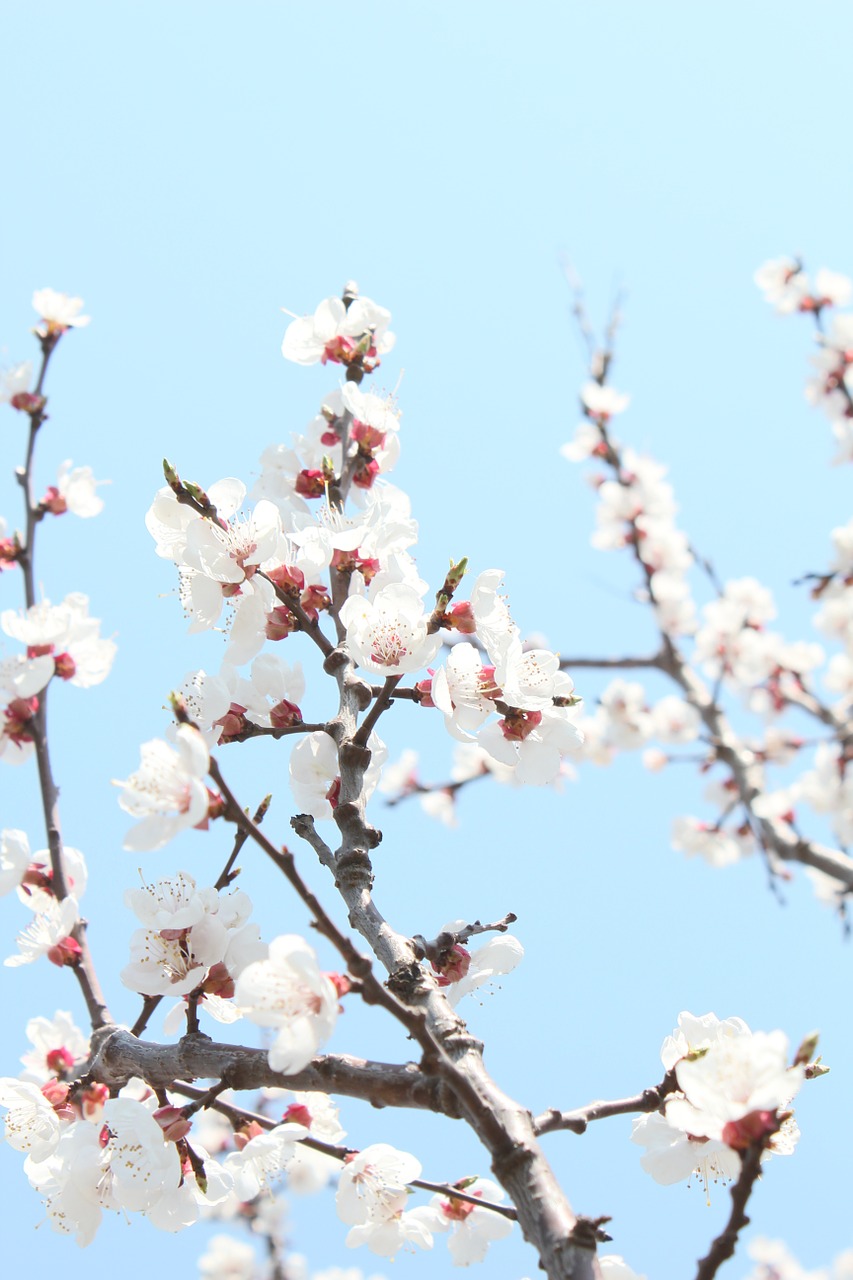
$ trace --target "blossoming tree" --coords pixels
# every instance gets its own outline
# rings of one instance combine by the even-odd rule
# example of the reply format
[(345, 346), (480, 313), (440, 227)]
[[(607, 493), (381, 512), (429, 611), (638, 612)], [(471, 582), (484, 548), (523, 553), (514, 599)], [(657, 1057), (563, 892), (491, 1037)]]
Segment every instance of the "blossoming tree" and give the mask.
[[(581, 423), (563, 456), (592, 465), (599, 504), (594, 544), (630, 555), (659, 637), (655, 652), (572, 656), (526, 639), (507, 604), (501, 569), (454, 559), (441, 582), (424, 582), (413, 555), (418, 533), (406, 495), (387, 481), (401, 450), (397, 402), (367, 388), (394, 341), (390, 314), (351, 285), (287, 327), (281, 351), (288, 362), (328, 365), (329, 388), (306, 430), (266, 449), (252, 494), (239, 479), (186, 480), (197, 460), (170, 459), (145, 521), (159, 556), (172, 563), (191, 632), (222, 631), (226, 646), (219, 671), (194, 670), (170, 695), (173, 723), (164, 738), (142, 743), (140, 768), (118, 784), (118, 802), (132, 818), (124, 848), (142, 856), (168, 847), (172, 869), (147, 872), (125, 898), (138, 923), (119, 982), (139, 998), (132, 1026), (117, 1023), (83, 911), (88, 871), (82, 851), (65, 844), (46, 714), (62, 681), (87, 689), (107, 679), (116, 649), (78, 592), (52, 604), (38, 586), (51, 572), (35, 559), (42, 525), (64, 514), (93, 518), (103, 506), (91, 468), (63, 462), (43, 495), (35, 486), (36, 449), (51, 449), (45, 376), (57, 345), (88, 322), (81, 301), (44, 288), (34, 295), (41, 365), (17, 365), (4, 376), (4, 398), (28, 429), (18, 475), (24, 511), (0, 529), (0, 568), (19, 600), (4, 611), (2, 763), (38, 771), (44, 828), (2, 830), (0, 886), (30, 913), (6, 966), (49, 963), (69, 971), (79, 1010), (30, 1018), (22, 1073), (0, 1079), (6, 1134), (54, 1230), (89, 1245), (106, 1211), (143, 1216), (166, 1233), (215, 1217), (233, 1229), (212, 1239), (198, 1265), (211, 1280), (255, 1275), (255, 1254), (238, 1232), (248, 1224), (267, 1243), (269, 1277), (293, 1280), (310, 1272), (288, 1252), (277, 1207), (280, 1188), (321, 1192), (331, 1184), (348, 1245), (388, 1258), (447, 1242), (453, 1265), (479, 1263), (517, 1229), (551, 1280), (631, 1280), (632, 1267), (607, 1249), (607, 1207), (589, 1217), (573, 1208), (584, 1188), (562, 1187), (546, 1154), (545, 1136), (629, 1114), (643, 1171), (661, 1183), (727, 1181), (731, 1211), (698, 1263), (697, 1280), (710, 1280), (735, 1249), (758, 1178), (797, 1144), (794, 1097), (825, 1070), (804, 1027), (754, 1032), (740, 1017), (683, 1012), (663, 1044), (659, 1082), (639, 1081), (634, 1096), (569, 1108), (562, 1099), (538, 1115), (494, 1078), (459, 1003), (522, 960), (512, 912), (492, 922), (460, 919), (447, 886), (447, 923), (432, 936), (409, 935), (383, 916), (374, 883), (382, 801), (452, 823), (459, 794), (473, 784), (556, 788), (568, 773), (641, 748), (647, 770), (692, 759), (708, 777), (709, 817), (676, 819), (673, 846), (719, 867), (760, 855), (773, 881), (802, 863), (821, 897), (841, 913), (853, 884), (850, 704), (853, 700), (853, 524), (833, 532), (833, 559), (812, 581), (820, 628), (842, 647), (827, 663), (820, 645), (788, 641), (767, 626), (776, 615), (770, 592), (751, 577), (720, 583), (681, 530), (663, 467), (618, 440), (613, 427), (629, 400), (609, 383), (616, 316), (601, 345), (593, 340), (579, 299), (575, 311), (589, 340), (590, 378), (580, 389)], [(823, 270), (812, 284), (798, 261), (768, 262), (755, 278), (778, 310), (811, 314), (819, 347), (810, 396), (828, 412), (842, 461), (853, 459), (853, 317), (836, 310), (850, 299), (850, 281)], [(355, 1150), (341, 1125), (348, 1098), (460, 1120), (479, 1140), (483, 1165), (460, 1176), (450, 1153), (438, 1180), (425, 1180), (419, 1156), (379, 1140)], [(292, 931), (265, 938), (252, 918), (253, 865), (263, 858), (278, 873), (283, 902), (298, 902), (338, 964), (326, 972), (306, 938)], [(455, 744), (446, 782), (423, 781), (413, 752), (389, 763), (382, 728), (404, 703)], [(341, 1010), (359, 1001), (402, 1028), (411, 1060), (385, 1063), (349, 1053)], [(231, 783), (231, 754), (256, 738), (281, 761), (282, 795), (249, 800)], [(181, 868), (180, 851), (188, 829), (204, 831), (219, 869), (204, 883)], [(795, 1276), (796, 1263), (777, 1247), (757, 1248), (758, 1274)], [(615, 672), (593, 708), (581, 699), (590, 669)], [(670, 685), (655, 702), (637, 677), (647, 671)], [(815, 721), (808, 741), (788, 723), (791, 712)], [(160, 1037), (149, 1026), (162, 1001), (170, 1001)], [(305, 863), (325, 871), (319, 893)]]

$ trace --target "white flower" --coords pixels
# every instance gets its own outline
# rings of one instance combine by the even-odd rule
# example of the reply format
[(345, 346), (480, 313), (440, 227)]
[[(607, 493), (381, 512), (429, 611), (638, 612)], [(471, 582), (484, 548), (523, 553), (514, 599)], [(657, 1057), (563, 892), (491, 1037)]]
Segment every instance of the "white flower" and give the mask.
[(18, 936), (19, 954), (8, 957), (3, 963), (8, 967), (15, 967), (30, 963), (47, 954), (70, 934), (78, 919), (78, 903), (74, 897), (67, 897), (61, 903), (53, 899), (46, 909), (34, 916), (33, 920)]
[(385, 1144), (373, 1144), (348, 1160), (341, 1171), (336, 1198), (339, 1219), (352, 1226), (346, 1241), (349, 1248), (365, 1244), (376, 1254), (389, 1257), (408, 1244), (415, 1244), (422, 1248), (432, 1248), (432, 1235), (426, 1223), (433, 1213), (428, 1209), (405, 1211), (408, 1198), (406, 1185), (421, 1174), (421, 1164), (414, 1156)]
[(38, 653), (36, 657), (19, 659), (20, 667), (14, 686), (18, 697), (28, 697), (42, 689), (55, 674), (79, 687), (88, 688), (101, 683), (109, 673), (117, 650), (114, 642), (99, 637), (100, 620), (88, 616), (89, 598), (79, 593), (70, 593), (60, 605), (53, 606), (47, 599), (23, 612), (5, 610), (0, 616), (0, 625), (5, 633)]
[(162, 847), (181, 830), (199, 825), (208, 816), (209, 794), (203, 780), (209, 770), (209, 752), (199, 732), (190, 725), (178, 725), (175, 735), (176, 749), (162, 740), (153, 740), (141, 745), (141, 768), (127, 780), (113, 782), (124, 790), (118, 802), (124, 810), (141, 820), (128, 834), (124, 842), (124, 848), (131, 851), (153, 851)]
[(68, 511), (81, 518), (92, 518), (103, 510), (104, 502), (96, 493), (96, 487), (100, 482), (96, 481), (91, 467), (87, 466), (72, 468), (71, 460), (66, 460), (59, 466), (56, 486), (59, 496), (63, 499)]
[(208, 1280), (254, 1280), (257, 1274), (257, 1257), (253, 1248), (247, 1244), (225, 1235), (217, 1235), (210, 1240), (207, 1251), (199, 1258), (198, 1265), (201, 1276)]
[(320, 971), (314, 952), (303, 939), (295, 935), (283, 935), (273, 940), (269, 949), (269, 958), (249, 964), (237, 979), (235, 1002), (245, 1016), (258, 1025), (277, 1028), (277, 1035), (269, 1050), (269, 1061), (274, 1070), (293, 1074), (305, 1068), (334, 1030), (338, 1012), (338, 997), (332, 982)]
[(625, 410), (630, 402), (630, 395), (618, 392), (612, 387), (591, 381), (584, 384), (580, 390), (580, 397), (590, 416), (597, 418), (608, 418)]
[(353, 348), (367, 332), (373, 332), (373, 344), (379, 355), (387, 353), (394, 345), (395, 336), (387, 330), (392, 315), (367, 297), (357, 297), (347, 309), (341, 298), (329, 297), (319, 304), (312, 316), (295, 318), (287, 328), (282, 346), (282, 353), (285, 358), (303, 365), (330, 360), (337, 362)]
[[(510, 973), (520, 962), (524, 955), (524, 948), (517, 938), (510, 934), (504, 933), (492, 938), (482, 946), (473, 951), (461, 977), (455, 978), (449, 975), (440, 982), (448, 999), (454, 1007), (466, 995), (472, 993), (495, 978)], [(455, 933), (462, 929), (465, 922), (457, 919), (444, 926), (442, 932)]]
[[(316, 731), (300, 739), (290, 755), (290, 783), (295, 800), (301, 811), (309, 814), (317, 820), (330, 820), (338, 801), (339, 781), (337, 748), (332, 738), (323, 731)], [(379, 780), (382, 766), (387, 758), (387, 749), (375, 733), (370, 735), (368, 746), (371, 753), (371, 760), (364, 777), (362, 792), (365, 799), (369, 799)]]
[(89, 1052), (89, 1040), (76, 1026), (70, 1013), (58, 1010), (51, 1019), (40, 1016), (29, 1020), (25, 1028), (27, 1037), (33, 1048), (20, 1058), (28, 1077), (40, 1084), (58, 1076), (62, 1078), (73, 1063), (84, 1060)]
[(661, 1185), (669, 1185), (698, 1176), (707, 1194), (711, 1182), (735, 1180), (740, 1174), (741, 1162), (738, 1153), (720, 1141), (701, 1138), (696, 1141), (687, 1133), (676, 1127), (661, 1114), (650, 1114), (634, 1120), (630, 1140), (645, 1147), (646, 1151), (640, 1161), (642, 1167)]
[(666, 1111), (668, 1121), (692, 1135), (728, 1141), (728, 1122), (735, 1122), (757, 1111), (773, 1111), (788, 1104), (803, 1082), (803, 1067), (788, 1067), (788, 1040), (781, 1031), (770, 1033), (757, 1032), (750, 1035), (735, 1035), (712, 1042), (706, 1051), (696, 1058), (684, 1058), (674, 1067), (678, 1083), (687, 1101), (673, 1098), (668, 1101)]
[(764, 293), (766, 301), (775, 306), (780, 315), (797, 311), (809, 292), (809, 282), (798, 261), (787, 257), (777, 259), (768, 261), (756, 270), (753, 277), (756, 284)]
[(36, 333), (43, 337), (49, 334), (61, 333), (70, 327), (84, 327), (90, 323), (91, 317), (80, 314), (84, 304), (81, 298), (67, 296), (48, 287), (34, 292), (32, 302), (33, 307), (46, 323), (36, 329)]
[(366, 670), (385, 676), (415, 672), (426, 666), (436, 654), (441, 644), (441, 634), (428, 634), (423, 602), (412, 588), (399, 584), (392, 584), (381, 589), (372, 600), (362, 596), (350, 596), (340, 609), (340, 619), (347, 631), (347, 642), (355, 662)]
[(661, 1051), (661, 1060), (665, 1070), (670, 1071), (683, 1057), (708, 1049), (712, 1044), (738, 1036), (751, 1035), (750, 1029), (742, 1019), (736, 1017), (720, 1020), (712, 1012), (698, 1017), (684, 1010), (678, 1017), (678, 1027), (664, 1041)]
[(254, 1137), (240, 1150), (229, 1154), (225, 1161), (225, 1168), (234, 1180), (235, 1192), (242, 1202), (252, 1200), (270, 1187), (271, 1183), (283, 1173), (293, 1155), (295, 1143), (307, 1135), (307, 1128), (298, 1124), (281, 1124), (271, 1130)]
[(30, 852), (28, 839), (25, 832), (17, 829), (4, 829), (0, 835), (0, 897), (10, 892), (20, 884), (30, 862)]
[(0, 403), (9, 402), (16, 395), (28, 391), (33, 376), (33, 367), (30, 361), (22, 362), (0, 371)]
[(620, 1255), (606, 1255), (598, 1257), (598, 1263), (601, 1273), (602, 1280), (646, 1280), (646, 1278), (633, 1271)]
[(61, 1121), (54, 1108), (38, 1087), (33, 1083), (4, 1077), (0, 1082), (0, 1106), (7, 1108), (4, 1136), (6, 1141), (16, 1150), (27, 1153), (36, 1161), (42, 1161), (52, 1154), (59, 1142), (61, 1134)]
[[(451, 1196), (437, 1195), (430, 1201), (431, 1217), (423, 1220), (432, 1232), (450, 1230), (449, 1250), (455, 1266), (467, 1266), (484, 1260), (490, 1244), (509, 1235), (512, 1229), (512, 1220), (491, 1210)], [(498, 1204), (504, 1199), (504, 1191), (490, 1179), (476, 1178), (462, 1182), (466, 1193)]]

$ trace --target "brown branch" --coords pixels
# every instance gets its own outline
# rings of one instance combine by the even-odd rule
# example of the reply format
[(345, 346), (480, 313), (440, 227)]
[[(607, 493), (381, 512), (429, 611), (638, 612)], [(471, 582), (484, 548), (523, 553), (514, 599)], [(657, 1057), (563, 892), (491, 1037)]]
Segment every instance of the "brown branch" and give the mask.
[(734, 1254), (740, 1231), (748, 1225), (750, 1220), (746, 1214), (746, 1206), (761, 1172), (761, 1156), (766, 1142), (762, 1139), (750, 1145), (741, 1155), (742, 1166), (740, 1175), (731, 1189), (732, 1208), (726, 1227), (714, 1240), (707, 1255), (698, 1262), (696, 1280), (713, 1280), (722, 1264)]
[(613, 1116), (636, 1113), (649, 1113), (661, 1110), (668, 1094), (677, 1088), (674, 1072), (668, 1072), (659, 1086), (646, 1089), (639, 1095), (616, 1101), (597, 1101), (571, 1111), (561, 1111), (555, 1108), (550, 1109), (534, 1119), (534, 1127), (538, 1135), (565, 1129), (578, 1134), (584, 1133), (591, 1122)]
[[(196, 1099), (194, 1109), (207, 1105), (224, 1115), (236, 1126), (249, 1120), (267, 1131), (277, 1128), (279, 1123), (264, 1115), (220, 1100), (213, 1089), (206, 1092), (187, 1085), (182, 1081), (176, 1081), (172, 1091)], [(493, 1203), (459, 1189), (454, 1184), (414, 1179), (405, 1185), (430, 1191), (472, 1204), (477, 1207), (488, 1209), (513, 1221), (517, 1220), (517, 1213), (512, 1207)], [(351, 1155), (357, 1154), (357, 1150), (332, 1144), (310, 1137), (299, 1140), (299, 1144), (343, 1162)], [(285, 1087), (293, 1089), (293, 1085), (289, 1083)]]
[(270, 1067), (267, 1050), (216, 1042), (201, 1034), (186, 1035), (176, 1044), (162, 1045), (137, 1039), (132, 1033), (120, 1028), (105, 1029), (93, 1042), (97, 1048), (86, 1077), (111, 1086), (120, 1086), (135, 1075), (146, 1080), (153, 1087), (172, 1087), (174, 1080), (226, 1080), (234, 1090), (254, 1090), (270, 1087), (328, 1093), (365, 1100), (377, 1107), (406, 1108), (431, 1111), (458, 1119), (453, 1097), (438, 1079), (427, 1074), (414, 1063), (394, 1064), (375, 1062), (348, 1055), (320, 1055), (302, 1071), (288, 1075)]

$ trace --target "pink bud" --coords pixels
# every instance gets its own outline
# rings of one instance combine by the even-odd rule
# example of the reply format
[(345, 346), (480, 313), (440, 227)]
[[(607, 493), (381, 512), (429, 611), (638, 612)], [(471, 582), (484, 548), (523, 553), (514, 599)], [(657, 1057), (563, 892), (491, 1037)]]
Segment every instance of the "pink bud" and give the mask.
[(211, 967), (203, 984), (203, 990), (205, 994), (217, 996), (224, 999), (229, 999), (233, 997), (235, 990), (235, 981), (224, 963), (220, 961)]
[(71, 936), (67, 936), (48, 949), (47, 956), (51, 962), (59, 967), (76, 965), (79, 961), (82, 951), (79, 943)]
[(186, 1117), (182, 1109), (170, 1104), (159, 1108), (152, 1114), (162, 1129), (166, 1140), (170, 1142), (176, 1142), (185, 1137), (191, 1128), (191, 1123)]
[(60, 515), (66, 513), (68, 509), (66, 500), (55, 486), (50, 486), (41, 501), (41, 506), (45, 511), (56, 515)]
[(100, 1083), (91, 1083), (78, 1096), (78, 1101), (82, 1108), (84, 1118), (89, 1121), (96, 1122), (100, 1117), (104, 1105), (109, 1098), (109, 1090), (107, 1086)]
[(29, 392), (21, 392), (12, 396), (9, 403), (13, 409), (34, 415), (42, 411), (46, 404), (46, 398)]
[(62, 1075), (73, 1066), (75, 1060), (73, 1055), (67, 1047), (62, 1046), (51, 1050), (46, 1054), (46, 1064), (49, 1070), (58, 1076)]
[(270, 714), (271, 723), (274, 728), (286, 728), (301, 724), (303, 719), (300, 708), (286, 699), (283, 699), (271, 709)]
[(440, 964), (433, 960), (432, 964), (433, 968), (439, 976), (438, 981), (440, 986), (446, 986), (458, 981), (467, 975), (471, 962), (471, 954), (460, 944), (454, 944), (445, 955)]
[(542, 712), (523, 711), (513, 707), (502, 720), (498, 722), (504, 737), (509, 741), (523, 742), (535, 728), (542, 722)]
[(55, 672), (56, 676), (64, 680), (69, 680), (73, 678), (76, 673), (76, 663), (69, 653), (65, 652), (55, 657)]
[(721, 1138), (724, 1143), (736, 1150), (744, 1150), (757, 1141), (777, 1131), (779, 1122), (775, 1111), (754, 1111), (736, 1121), (729, 1121), (723, 1127)]
[(268, 570), (267, 577), (278, 587), (284, 591), (295, 594), (301, 592), (304, 587), (304, 575), (300, 569), (284, 565)]
[(289, 1106), (284, 1113), (282, 1119), (284, 1123), (291, 1122), (310, 1128), (313, 1118), (308, 1108), (303, 1104), (294, 1103)]
[(239, 1129), (235, 1131), (234, 1138), (235, 1145), (238, 1151), (243, 1150), (252, 1139), (261, 1135), (266, 1131), (255, 1121), (250, 1121), (241, 1125)]
[(349, 993), (352, 988), (352, 984), (350, 979), (347, 975), (334, 972), (327, 972), (325, 975), (332, 983), (339, 998)]
[(305, 469), (297, 474), (294, 487), (297, 494), (305, 498), (318, 498), (324, 496), (326, 485), (326, 479), (323, 471), (318, 469)]
[(273, 641), (284, 639), (299, 627), (295, 614), (283, 604), (274, 608), (271, 613), (267, 615), (265, 629), (266, 638)]
[(466, 601), (453, 605), (446, 615), (452, 629), (456, 630), (463, 634), (474, 634), (476, 630), (476, 623), (470, 602)]
[(353, 473), (353, 484), (358, 487), (366, 490), (371, 488), (376, 478), (379, 474), (379, 464), (375, 459), (371, 459), (365, 462)]

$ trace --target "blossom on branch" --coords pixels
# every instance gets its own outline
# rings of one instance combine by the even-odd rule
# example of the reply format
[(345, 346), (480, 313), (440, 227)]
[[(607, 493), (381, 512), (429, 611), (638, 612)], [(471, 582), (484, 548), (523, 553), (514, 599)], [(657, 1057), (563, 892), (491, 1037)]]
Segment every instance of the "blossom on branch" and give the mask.
[(114, 785), (123, 788), (118, 804), (127, 812), (141, 820), (126, 836), (123, 847), (130, 851), (154, 851), (161, 848), (183, 829), (202, 825), (208, 817), (210, 795), (203, 780), (208, 773), (210, 761), (208, 750), (200, 733), (191, 726), (182, 724), (174, 731), (175, 748), (162, 740), (153, 740), (141, 745), (141, 768), (125, 781), (115, 781)]

